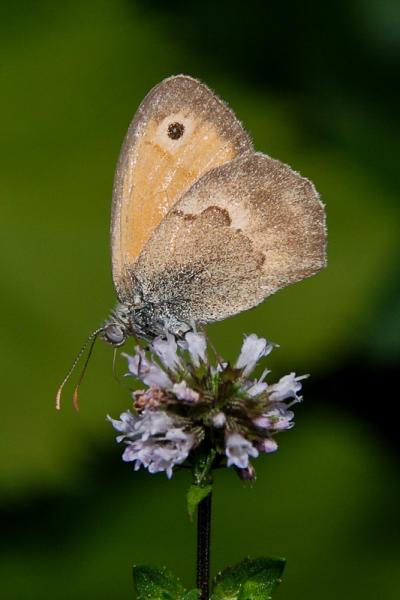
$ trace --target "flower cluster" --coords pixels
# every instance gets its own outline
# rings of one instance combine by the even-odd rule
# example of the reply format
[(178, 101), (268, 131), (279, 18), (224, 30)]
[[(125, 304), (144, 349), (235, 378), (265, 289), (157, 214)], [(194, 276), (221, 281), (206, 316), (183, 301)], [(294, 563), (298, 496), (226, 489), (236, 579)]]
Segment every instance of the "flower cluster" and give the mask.
[(135, 356), (127, 355), (129, 375), (142, 381), (146, 389), (133, 391), (133, 408), (123, 413), (118, 420), (107, 417), (119, 434), (116, 441), (125, 442), (124, 461), (133, 462), (136, 470), (143, 466), (153, 473), (164, 471), (171, 478), (175, 465), (186, 465), (194, 468), (200, 457), (213, 456), (209, 467), (222, 466), (234, 467), (242, 479), (254, 479), (255, 471), (249, 460), (261, 454), (273, 452), (277, 449), (276, 434), (292, 427), (294, 414), (290, 408), (301, 399), (301, 381), (305, 376), (298, 377), (293, 372), (272, 384), (265, 382), (269, 371), (265, 369), (259, 380), (251, 377), (258, 361), (273, 350), (274, 344), (253, 334), (245, 337), (240, 354), (234, 366), (218, 358), (211, 361), (204, 333), (189, 332), (179, 343), (171, 333), (155, 339), (147, 351), (137, 345)]

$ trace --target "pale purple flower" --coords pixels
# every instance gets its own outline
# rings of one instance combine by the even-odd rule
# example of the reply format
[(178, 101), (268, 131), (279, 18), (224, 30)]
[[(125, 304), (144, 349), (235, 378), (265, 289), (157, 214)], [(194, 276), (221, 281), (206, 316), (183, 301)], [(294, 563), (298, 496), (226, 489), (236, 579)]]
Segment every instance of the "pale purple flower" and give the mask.
[(259, 338), (256, 334), (252, 334), (245, 337), (240, 354), (236, 363), (236, 368), (243, 370), (243, 376), (248, 376), (254, 369), (261, 357), (266, 356), (273, 350), (274, 346), (275, 345), (263, 338)]
[(194, 439), (192, 434), (185, 434), (182, 430), (182, 435), (172, 434), (169, 431), (164, 438), (151, 438), (145, 441), (139, 440), (128, 444), (123, 455), (124, 462), (135, 462), (134, 466), (135, 470), (139, 470), (142, 466), (147, 469), (151, 474), (165, 471), (168, 478), (172, 477), (174, 466), (181, 464), (185, 461), (193, 445)]
[(173, 423), (172, 418), (163, 411), (157, 411), (145, 410), (139, 415), (134, 415), (129, 411), (123, 412), (120, 416), (120, 420), (113, 419), (109, 416), (106, 417), (112, 424), (115, 429), (123, 434), (117, 438), (119, 442), (125, 439), (140, 439), (145, 440), (154, 435), (166, 433)]
[(235, 466), (241, 469), (246, 469), (249, 465), (249, 456), (253, 457), (257, 457), (259, 453), (257, 449), (246, 439), (240, 433), (231, 433), (226, 436), (225, 452), (227, 459), (227, 467)]
[(226, 416), (222, 411), (213, 415), (211, 420), (214, 427), (218, 429), (218, 428), (223, 428), (226, 422)]
[(128, 367), (130, 374), (141, 379), (142, 382), (149, 386), (156, 386), (160, 388), (168, 388), (172, 386), (172, 382), (163, 369), (157, 364), (147, 358), (143, 349), (137, 346), (135, 355), (131, 356), (125, 353), (121, 354), (128, 359)]
[(251, 480), (255, 479), (255, 471), (250, 461), (261, 453), (272, 453), (278, 449), (274, 434), (290, 429), (294, 424), (294, 414), (289, 408), (301, 399), (302, 376), (291, 373), (281, 378), (277, 383), (269, 384), (264, 380), (270, 371), (266, 368), (259, 379), (251, 379), (250, 375), (261, 358), (268, 355), (276, 345), (253, 334), (245, 337), (240, 354), (233, 369), (222, 359), (209, 359), (205, 334), (190, 331), (179, 342), (171, 333), (155, 338), (147, 351), (137, 345), (135, 356), (125, 355), (128, 360), (129, 373), (142, 380), (146, 389), (133, 391), (133, 403), (136, 413), (128, 411), (122, 413), (119, 420), (108, 418), (118, 433), (117, 441), (125, 443), (124, 461), (133, 463), (135, 470), (145, 467), (151, 474), (164, 471), (168, 477), (172, 476), (174, 467), (185, 462), (189, 456), (195, 464), (197, 457), (192, 451), (197, 447), (208, 452), (212, 449), (219, 464), (224, 464), (223, 459), (225, 454), (227, 467), (234, 467), (241, 479)]
[(119, 442), (121, 440), (133, 430), (136, 422), (137, 417), (133, 415), (130, 411), (126, 411), (120, 415), (120, 420), (113, 419), (109, 416), (106, 417), (112, 424), (115, 429), (123, 434), (122, 436), (117, 436), (121, 439), (116, 438)]
[(245, 380), (244, 384), (242, 385), (242, 389), (248, 396), (253, 397), (257, 396), (265, 392), (268, 388), (268, 384), (264, 380), (267, 375), (271, 372), (269, 369), (264, 369), (264, 370), (261, 376), (258, 380), (250, 381), (252, 380)]
[(289, 374), (284, 376), (276, 383), (269, 386), (268, 389), (269, 397), (272, 402), (281, 402), (286, 399), (293, 398), (297, 402), (301, 401), (302, 397), (297, 395), (300, 390), (301, 392), (302, 384), (299, 382), (303, 379), (307, 377), (307, 375), (299, 376), (296, 377), (296, 374), (293, 372)]
[(290, 429), (295, 425), (292, 421), (294, 414), (292, 411), (288, 410), (286, 405), (282, 403), (278, 403), (273, 405), (264, 413), (253, 421), (258, 428), (274, 431), (280, 431)]
[(170, 370), (174, 372), (178, 371), (182, 369), (182, 363), (177, 353), (178, 348), (175, 337), (171, 334), (167, 333), (165, 338), (159, 337), (155, 338), (151, 345), (153, 350), (161, 360), (165, 367)]
[(153, 440), (145, 442), (144, 443), (141, 439), (128, 443), (123, 453), (122, 458), (123, 462), (130, 462), (135, 461), (135, 470), (138, 470), (142, 464), (150, 464), (150, 460), (153, 444)]
[(268, 453), (274, 452), (278, 449), (278, 445), (276, 441), (272, 438), (266, 438), (259, 442), (259, 443), (257, 447), (261, 452)]
[(184, 462), (195, 442), (193, 434), (174, 424), (173, 419), (163, 411), (145, 411), (139, 415), (133, 415), (129, 411), (122, 414), (120, 421), (108, 418), (116, 430), (123, 432), (123, 436), (118, 436), (117, 441), (125, 440), (126, 446), (122, 459), (126, 462), (135, 462), (134, 467), (136, 471), (142, 466), (148, 469), (150, 473), (165, 471), (168, 477), (172, 477), (173, 467)]
[(166, 434), (173, 425), (173, 419), (164, 411), (160, 411), (144, 410), (138, 417), (136, 422), (134, 425), (134, 433), (140, 435), (142, 440), (145, 441), (150, 437), (160, 434)]
[(251, 387), (246, 390), (246, 392), (249, 396), (254, 397), (259, 395), (264, 392), (268, 389), (268, 384), (264, 382), (258, 381), (256, 381)]
[(204, 334), (197, 333), (193, 332), (188, 332), (185, 336), (185, 344), (189, 352), (192, 362), (195, 367), (200, 367), (200, 361), (207, 364), (207, 357), (206, 353), (207, 343)]
[(200, 397), (199, 393), (189, 387), (188, 386), (185, 380), (181, 380), (183, 381), (173, 384), (172, 391), (179, 400), (192, 404), (197, 403)]

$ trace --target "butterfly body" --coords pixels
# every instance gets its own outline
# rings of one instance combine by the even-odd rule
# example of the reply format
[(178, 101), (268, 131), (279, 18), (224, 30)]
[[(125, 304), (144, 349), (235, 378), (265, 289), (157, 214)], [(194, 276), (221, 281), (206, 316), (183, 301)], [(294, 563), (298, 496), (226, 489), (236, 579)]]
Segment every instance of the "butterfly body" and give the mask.
[(173, 305), (168, 305), (168, 303), (156, 304), (152, 302), (143, 302), (137, 305), (131, 304), (117, 304), (104, 326), (103, 338), (116, 347), (123, 345), (128, 336), (132, 336), (150, 340), (167, 332), (173, 333), (177, 337), (181, 337), (187, 332), (191, 330), (192, 326), (179, 319), (175, 313), (179, 310), (179, 306)]

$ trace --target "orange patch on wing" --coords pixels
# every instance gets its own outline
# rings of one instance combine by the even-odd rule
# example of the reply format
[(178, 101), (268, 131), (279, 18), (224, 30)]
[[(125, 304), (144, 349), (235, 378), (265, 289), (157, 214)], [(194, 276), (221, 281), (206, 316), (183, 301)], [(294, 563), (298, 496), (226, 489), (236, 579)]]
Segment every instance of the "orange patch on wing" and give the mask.
[(124, 201), (121, 207), (121, 223), (119, 239), (120, 249), (116, 254), (120, 257), (119, 271), (123, 279), (125, 275), (125, 267), (133, 264), (137, 259), (144, 245), (168, 211), (183, 194), (203, 173), (232, 159), (236, 153), (233, 144), (219, 134), (212, 123), (205, 121), (199, 121), (187, 114), (187, 118), (193, 121), (193, 130), (175, 149), (172, 142), (160, 132), (158, 123), (154, 120), (150, 121), (137, 145), (133, 168), (125, 177), (123, 188)]

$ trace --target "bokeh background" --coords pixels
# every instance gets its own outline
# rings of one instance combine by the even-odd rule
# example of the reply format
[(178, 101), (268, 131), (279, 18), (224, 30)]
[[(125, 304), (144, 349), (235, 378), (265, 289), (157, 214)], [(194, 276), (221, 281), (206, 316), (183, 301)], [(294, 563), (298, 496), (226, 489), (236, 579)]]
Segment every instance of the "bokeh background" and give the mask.
[(275, 378), (292, 370), (313, 375), (304, 385), (305, 402), (298, 407), (296, 429), (280, 438), (280, 452), (257, 460), (258, 480), (252, 490), (242, 484), (231, 471), (216, 476), (212, 560), (214, 572), (247, 555), (287, 556), (287, 572), (276, 599), (394, 599), (399, 597), (399, 510), (397, 383), (396, 368), (400, 351), (398, 85), (400, 54), (400, 4), (395, 0), (349, 0), (275, 3), (231, 0), (218, 2), (93, 0), (55, 2), (22, 0), (3, 4), (0, 22), (1, 112), (1, 350), (0, 487), (1, 524), (0, 596), (6, 600), (133, 598), (130, 569), (133, 563), (165, 564), (191, 586), (194, 580), (195, 526), (186, 518), (184, 493), (189, 483), (188, 473), (177, 473), (169, 483), (163, 475), (134, 474), (130, 465), (123, 464), (106, 413), (116, 416), (129, 405), (129, 393), (111, 377), (111, 348), (98, 344), (82, 389), (80, 415), (72, 411), (69, 387), (61, 415), (53, 411), (54, 392), (87, 333), (101, 323), (115, 302), (110, 273), (108, 232), (112, 181), (120, 144), (138, 104), (150, 88), (167, 75), (185, 72), (203, 80), (228, 102), (252, 134), (257, 149), (279, 158), (314, 181), (327, 206), (329, 230), (329, 266), (321, 275), (281, 291), (257, 309), (208, 329), (212, 339), (226, 358), (235, 358), (243, 333), (257, 332), (281, 344), (268, 361)]

